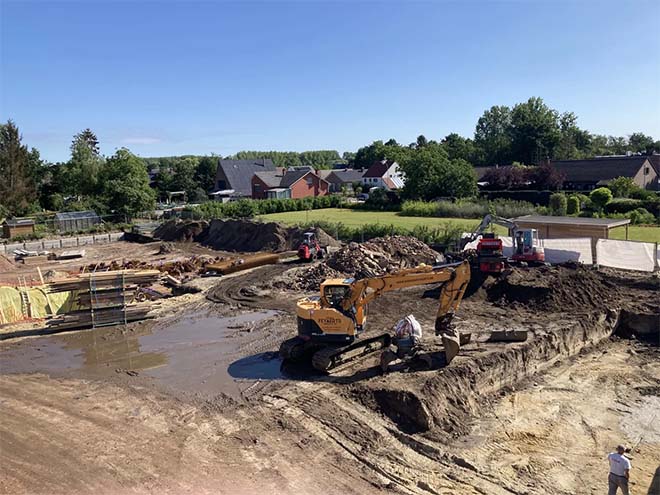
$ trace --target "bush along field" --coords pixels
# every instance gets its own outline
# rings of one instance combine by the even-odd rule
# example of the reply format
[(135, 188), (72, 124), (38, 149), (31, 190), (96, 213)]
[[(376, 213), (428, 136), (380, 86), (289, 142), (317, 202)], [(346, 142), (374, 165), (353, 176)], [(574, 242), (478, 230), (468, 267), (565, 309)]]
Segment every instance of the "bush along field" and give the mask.
[[(473, 231), (479, 223), (480, 219), (404, 216), (397, 212), (385, 211), (368, 211), (340, 208), (329, 208), (306, 211), (294, 211), (263, 215), (257, 217), (264, 221), (272, 221), (305, 227), (313, 225), (320, 226), (330, 234), (342, 240), (359, 240), (369, 238), (376, 232), (380, 235), (395, 233), (416, 234), (422, 241), (440, 244), (450, 244), (464, 232)], [(660, 226), (631, 225), (629, 229), (629, 239), (648, 242), (660, 242)], [(611, 230), (610, 235), (612, 239), (625, 239), (625, 227)], [(506, 229), (496, 225), (494, 230), (499, 236), (507, 235)]]

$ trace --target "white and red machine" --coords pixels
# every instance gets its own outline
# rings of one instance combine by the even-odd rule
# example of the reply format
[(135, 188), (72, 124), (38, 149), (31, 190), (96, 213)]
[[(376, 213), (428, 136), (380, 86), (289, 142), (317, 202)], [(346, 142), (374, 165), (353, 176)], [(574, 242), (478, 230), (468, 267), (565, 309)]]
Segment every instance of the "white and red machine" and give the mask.
[(303, 236), (303, 240), (298, 247), (298, 258), (304, 261), (311, 261), (315, 259), (323, 258), (323, 250), (318, 241), (314, 232), (306, 232)]
[(504, 268), (507, 259), (503, 254), (503, 242), (493, 233), (486, 233), (485, 230), (493, 223), (506, 227), (512, 237), (513, 245), (512, 261), (533, 264), (545, 263), (544, 248), (540, 246), (538, 231), (534, 229), (520, 229), (513, 220), (508, 219), (489, 214), (485, 217), (476, 229), (462, 239), (463, 243), (462, 247), (482, 236), (476, 248), (479, 271), (486, 273), (500, 273)]

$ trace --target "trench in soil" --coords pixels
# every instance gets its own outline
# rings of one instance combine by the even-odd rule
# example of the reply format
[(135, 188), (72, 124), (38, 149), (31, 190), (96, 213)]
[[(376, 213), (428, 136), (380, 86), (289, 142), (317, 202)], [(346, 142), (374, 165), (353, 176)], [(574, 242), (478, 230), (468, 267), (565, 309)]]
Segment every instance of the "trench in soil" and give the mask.
[(656, 346), (660, 344), (659, 324), (660, 314), (649, 315), (610, 311), (612, 312), (584, 316), (563, 328), (533, 336), (527, 342), (520, 344), (510, 344), (496, 351), (473, 357), (459, 356), (449, 367), (436, 371), (425, 372), (428, 378), (421, 380), (398, 381), (393, 383), (385, 377), (376, 379), (366, 385), (356, 384), (351, 388), (350, 394), (353, 399), (388, 418), (402, 433), (434, 435), (441, 432), (456, 436), (468, 434), (470, 422), (465, 419), (479, 415), (485, 399), (545, 370), (563, 360), (589, 350), (614, 334), (626, 338), (633, 336)]

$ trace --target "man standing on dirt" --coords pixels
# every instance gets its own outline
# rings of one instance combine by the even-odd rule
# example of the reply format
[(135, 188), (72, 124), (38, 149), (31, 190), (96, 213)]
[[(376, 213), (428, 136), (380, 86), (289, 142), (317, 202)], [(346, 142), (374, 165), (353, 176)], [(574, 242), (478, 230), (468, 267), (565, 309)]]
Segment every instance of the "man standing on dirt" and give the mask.
[(624, 455), (625, 451), (625, 447), (622, 445), (618, 445), (615, 452), (609, 454), (608, 457), (610, 471), (608, 479), (609, 487), (608, 495), (617, 495), (617, 489), (620, 488), (623, 495), (629, 495), (628, 483), (631, 466), (630, 460)]

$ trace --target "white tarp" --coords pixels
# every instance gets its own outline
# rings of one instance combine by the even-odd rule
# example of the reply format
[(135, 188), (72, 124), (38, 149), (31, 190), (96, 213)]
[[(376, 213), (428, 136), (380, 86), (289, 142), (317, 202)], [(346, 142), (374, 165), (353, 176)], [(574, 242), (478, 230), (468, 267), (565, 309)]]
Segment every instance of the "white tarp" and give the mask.
[(589, 265), (593, 264), (591, 238), (560, 238), (556, 239), (540, 239), (541, 247), (544, 247), (545, 261), (549, 263), (555, 264), (573, 261)]
[(617, 268), (653, 272), (655, 267), (656, 263), (655, 244), (651, 243), (638, 242), (604, 239), (599, 239), (596, 246), (597, 258), (597, 264)]

